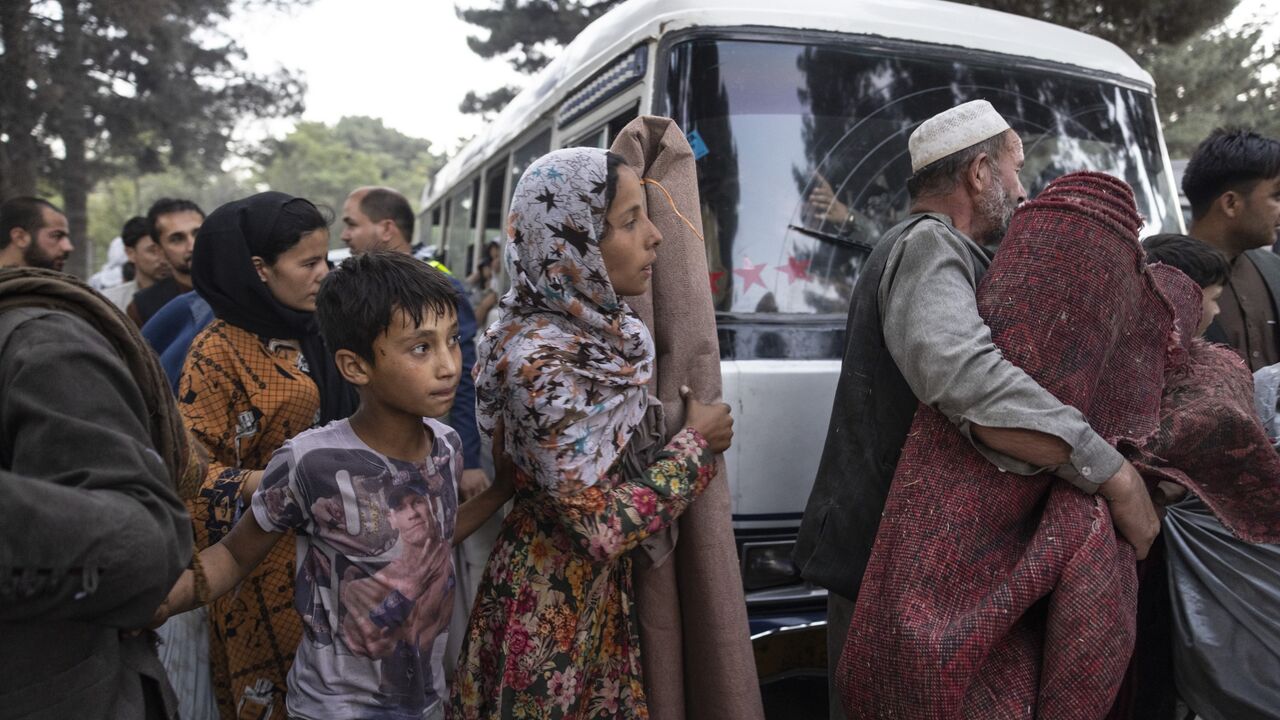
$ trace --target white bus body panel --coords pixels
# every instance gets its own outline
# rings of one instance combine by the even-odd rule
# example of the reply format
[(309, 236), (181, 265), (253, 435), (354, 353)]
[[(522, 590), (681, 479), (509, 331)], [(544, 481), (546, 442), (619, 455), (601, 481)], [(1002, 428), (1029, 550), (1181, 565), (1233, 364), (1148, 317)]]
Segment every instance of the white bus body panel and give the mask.
[(826, 436), (841, 364), (840, 360), (744, 360), (722, 361), (723, 399), (729, 404), (736, 419), (733, 444), (725, 455), (729, 479), (735, 525), (744, 528), (794, 528), (798, 523), (814, 481)]

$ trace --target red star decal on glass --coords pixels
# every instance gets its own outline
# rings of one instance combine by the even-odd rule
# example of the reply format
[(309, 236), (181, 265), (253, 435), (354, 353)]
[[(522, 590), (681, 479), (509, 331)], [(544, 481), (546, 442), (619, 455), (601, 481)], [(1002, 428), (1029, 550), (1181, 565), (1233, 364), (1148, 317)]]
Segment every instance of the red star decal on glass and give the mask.
[(793, 283), (799, 280), (807, 281), (811, 279), (807, 273), (810, 263), (810, 259), (798, 259), (793, 256), (788, 258), (787, 264), (783, 266), (778, 266), (775, 268), (789, 277), (790, 283)]
[(744, 292), (750, 289), (753, 284), (759, 284), (762, 288), (768, 290), (761, 277), (763, 270), (767, 268), (766, 264), (753, 265), (749, 258), (744, 258), (743, 263), (743, 267), (736, 268), (732, 271), (744, 280)]
[(726, 275), (726, 271), (714, 271), (709, 273), (710, 287), (713, 295), (718, 292), (718, 288), (721, 279)]

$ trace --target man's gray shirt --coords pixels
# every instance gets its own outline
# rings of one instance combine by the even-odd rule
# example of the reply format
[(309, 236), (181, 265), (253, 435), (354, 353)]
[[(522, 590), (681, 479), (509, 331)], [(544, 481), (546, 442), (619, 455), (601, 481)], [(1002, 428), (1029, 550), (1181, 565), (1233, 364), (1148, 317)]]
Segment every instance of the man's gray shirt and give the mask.
[[(985, 268), (976, 267), (974, 258), (983, 252), (974, 242), (954, 228), (945, 216), (933, 215), (939, 222), (920, 221), (901, 237), (887, 259), (878, 292), (885, 345), (916, 398), (947, 416), (987, 459), (1005, 471), (1028, 475), (1049, 470), (1090, 494), (1119, 470), (1124, 460), (1119, 452), (1094, 432), (1078, 409), (1065, 405), (1009, 361), (993, 343), (989, 329), (978, 313), (976, 295), (978, 279)], [(1072, 448), (1069, 463), (1055, 468), (1038, 468), (985, 447), (970, 434), (973, 424), (990, 427), (1034, 430), (1059, 438)]]

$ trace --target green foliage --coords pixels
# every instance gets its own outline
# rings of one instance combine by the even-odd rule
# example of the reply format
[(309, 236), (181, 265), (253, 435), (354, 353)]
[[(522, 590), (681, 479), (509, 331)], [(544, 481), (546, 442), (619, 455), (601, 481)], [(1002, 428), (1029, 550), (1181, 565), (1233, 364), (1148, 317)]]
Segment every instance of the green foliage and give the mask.
[(507, 105), (515, 96), (518, 92), (518, 87), (507, 85), (482, 95), (470, 90), (459, 105), (459, 111), (465, 114), (478, 114), (487, 119)]
[(253, 158), (253, 167), (227, 172), (186, 172), (175, 169), (160, 173), (115, 175), (98, 183), (88, 202), (91, 238), (97, 247), (105, 248), (130, 216), (144, 214), (152, 201), (166, 196), (192, 199), (208, 213), (221, 204), (261, 191), (276, 190), (304, 197), (334, 210), (335, 222), (331, 227), (331, 247), (341, 246), (339, 218), (343, 200), (353, 188), (365, 185), (383, 185), (401, 191), (416, 208), (425, 179), (443, 164), (443, 157), (433, 152), (430, 141), (407, 136), (385, 126), (381, 120), (364, 117), (344, 117), (333, 126), (317, 122), (301, 122), (284, 138), (265, 141)]
[(1136, 2), (1132, 0), (1097, 0), (1090, 2), (1079, 0), (960, 0), (964, 3), (1037, 19), (1075, 29), (1109, 40), (1133, 54), (1158, 44), (1180, 43), (1223, 21), (1237, 5), (1240, 0), (1151, 0)]
[[(96, 181), (124, 174), (156, 173), (172, 166), (197, 172), (215, 171), (226, 157), (231, 134), (242, 118), (292, 116), (301, 112), (304, 87), (298, 78), (284, 70), (271, 75), (253, 75), (239, 67), (244, 54), (232, 39), (216, 30), (234, 9), (305, 4), (306, 0), (3, 0), (0, 9), (0, 195), (34, 192), (40, 178), (57, 178), (74, 236), (86, 236), (87, 196)], [(83, 242), (69, 269), (84, 274), (90, 253)]]
[(112, 239), (117, 236), (125, 221), (136, 215), (144, 215), (152, 202), (163, 197), (177, 197), (193, 200), (207, 213), (222, 204), (257, 192), (248, 171), (189, 173), (175, 168), (161, 173), (141, 174), (119, 174), (100, 181), (88, 197), (89, 239), (96, 247), (104, 249), (98, 260), (99, 265), (105, 258), (105, 248)]
[[(423, 188), (424, 180), (443, 164), (443, 157), (433, 152), (430, 141), (410, 137), (385, 126), (381, 120), (367, 117), (344, 117), (333, 126), (315, 122), (300, 122), (286, 138), (267, 142), (257, 157), (258, 168), (253, 178), (263, 187), (305, 197), (319, 204), (327, 205), (340, 215), (342, 203), (351, 190), (364, 185), (386, 186), (401, 192), (416, 206)], [(330, 244), (339, 245), (338, 226), (335, 220)]]
[(550, 59), (545, 50), (550, 46), (562, 46), (568, 43), (591, 22), (619, 4), (623, 0), (490, 0), (489, 7), (473, 8), (457, 8), (458, 16), (466, 22), (480, 27), (490, 32), (487, 40), (476, 36), (468, 36), (468, 46), (481, 57), (490, 58), (505, 55), (513, 67), (520, 72), (531, 73), (543, 68)]
[(1165, 137), (1171, 158), (1187, 158), (1199, 142), (1215, 128), (1224, 125), (1247, 127), (1272, 137), (1280, 137), (1280, 90), (1275, 79), (1278, 74), (1274, 50), (1260, 43), (1262, 28), (1254, 26), (1235, 32), (1212, 32), (1180, 44), (1160, 48), (1149, 56), (1146, 66), (1155, 78)]
[[(550, 48), (565, 46), (594, 20), (622, 2), (622, 0), (489, 0), (488, 7), (465, 8), (457, 7), (458, 16), (464, 21), (488, 31), (488, 37), (469, 36), (467, 42), (472, 51), (484, 58), (505, 57), (516, 70), (525, 73), (533, 73), (545, 66), (551, 59)], [(515, 88), (506, 87), (481, 95), (473, 91), (468, 93), (460, 105), (460, 110), (465, 113), (492, 114), (506, 105), (515, 94)]]

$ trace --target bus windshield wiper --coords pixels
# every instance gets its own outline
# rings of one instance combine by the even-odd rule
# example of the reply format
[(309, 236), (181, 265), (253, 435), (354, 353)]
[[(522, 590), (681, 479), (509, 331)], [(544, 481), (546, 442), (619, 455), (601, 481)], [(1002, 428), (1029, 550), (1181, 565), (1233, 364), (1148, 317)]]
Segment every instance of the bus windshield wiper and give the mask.
[(807, 236), (826, 242), (870, 253), (874, 249), (874, 245), (863, 241), (837, 235), (789, 223), (788, 228)]

